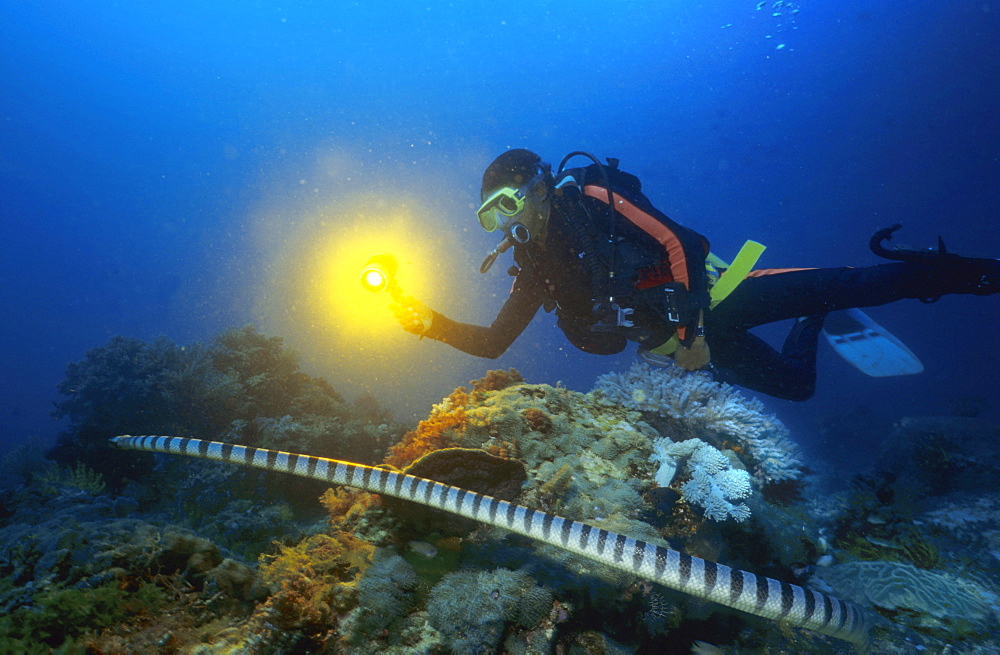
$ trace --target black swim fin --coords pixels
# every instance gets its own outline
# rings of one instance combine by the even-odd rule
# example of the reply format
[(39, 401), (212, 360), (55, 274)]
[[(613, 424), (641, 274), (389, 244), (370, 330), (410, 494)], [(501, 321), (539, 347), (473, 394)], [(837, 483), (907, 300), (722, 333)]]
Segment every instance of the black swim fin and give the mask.
[(938, 249), (909, 249), (898, 246), (887, 248), (882, 245), (882, 241), (890, 241), (895, 232), (901, 229), (902, 225), (897, 223), (889, 227), (878, 230), (870, 239), (869, 246), (872, 252), (876, 255), (890, 260), (927, 263), (945, 261), (952, 259), (962, 259), (960, 255), (948, 252), (941, 236), (938, 237)]
[(910, 262), (942, 267), (949, 272), (951, 276), (960, 281), (949, 293), (969, 293), (984, 295), (1000, 292), (1000, 259), (992, 258), (970, 257), (947, 251), (943, 240), (939, 235), (937, 248), (920, 250), (900, 247), (886, 248), (882, 242), (892, 240), (892, 235), (902, 227), (900, 223), (876, 232), (870, 239), (869, 246), (874, 254), (887, 259), (904, 262)]

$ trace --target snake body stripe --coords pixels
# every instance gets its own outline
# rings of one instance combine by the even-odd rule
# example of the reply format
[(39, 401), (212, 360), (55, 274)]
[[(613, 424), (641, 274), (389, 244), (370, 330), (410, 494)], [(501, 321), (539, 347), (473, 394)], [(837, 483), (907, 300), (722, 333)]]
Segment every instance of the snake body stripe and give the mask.
[(514, 532), (563, 549), (667, 587), (752, 614), (848, 641), (864, 649), (868, 638), (867, 617), (860, 609), (837, 598), (799, 586), (756, 575), (582, 523), (427, 479), (387, 470), (338, 460), (196, 439), (164, 436), (137, 436), (123, 435), (110, 440), (121, 448), (193, 456), (293, 474), (339, 485), (346, 485), (419, 503)]

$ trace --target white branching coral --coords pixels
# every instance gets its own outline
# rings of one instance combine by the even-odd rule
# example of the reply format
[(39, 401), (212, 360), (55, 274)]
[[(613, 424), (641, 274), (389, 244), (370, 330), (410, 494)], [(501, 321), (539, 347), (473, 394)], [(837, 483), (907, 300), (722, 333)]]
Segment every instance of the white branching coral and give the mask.
[(760, 401), (746, 397), (730, 385), (716, 382), (705, 372), (688, 372), (676, 366), (652, 367), (644, 363), (636, 363), (625, 373), (609, 373), (599, 377), (593, 390), (608, 400), (626, 407), (678, 419), (704, 432), (706, 436), (720, 440), (735, 439), (744, 449), (755, 476), (762, 484), (799, 478), (802, 464), (797, 447), (790, 439), (787, 428), (776, 418), (768, 414)]
[(669, 486), (682, 461), (686, 458), (686, 469), (691, 478), (681, 486), (682, 495), (690, 504), (702, 507), (707, 518), (717, 521), (723, 521), (730, 517), (740, 522), (748, 518), (751, 512), (746, 503), (734, 503), (751, 495), (751, 477), (747, 471), (733, 468), (730, 459), (716, 448), (697, 438), (678, 442), (665, 438), (654, 440), (654, 449), (649, 460), (661, 463), (654, 477), (659, 486)]

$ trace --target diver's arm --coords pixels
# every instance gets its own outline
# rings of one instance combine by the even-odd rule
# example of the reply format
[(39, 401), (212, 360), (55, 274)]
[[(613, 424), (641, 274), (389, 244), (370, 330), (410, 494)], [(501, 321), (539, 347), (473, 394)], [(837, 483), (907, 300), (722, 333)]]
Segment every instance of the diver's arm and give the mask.
[(503, 354), (528, 325), (543, 302), (543, 298), (527, 285), (516, 285), (492, 324), (487, 327), (457, 322), (437, 312), (433, 312), (433, 321), (423, 336), (448, 344), (462, 351), (475, 356), (494, 359)]

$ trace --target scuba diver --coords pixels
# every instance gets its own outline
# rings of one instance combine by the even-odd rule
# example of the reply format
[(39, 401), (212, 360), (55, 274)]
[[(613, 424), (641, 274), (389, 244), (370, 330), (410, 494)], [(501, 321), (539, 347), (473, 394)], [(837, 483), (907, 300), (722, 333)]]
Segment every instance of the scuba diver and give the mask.
[[(930, 301), (948, 293), (986, 295), (1000, 291), (1000, 260), (963, 257), (946, 251), (941, 242), (937, 250), (888, 249), (883, 246), (899, 225), (880, 231), (870, 240), (873, 252), (894, 262), (861, 268), (811, 268), (751, 270), (764, 247), (749, 240), (730, 265), (710, 253), (708, 241), (698, 233), (676, 223), (655, 208), (642, 192), (639, 179), (619, 169), (617, 159), (601, 162), (586, 152), (568, 154), (555, 172), (536, 153), (516, 148), (499, 155), (484, 172), (478, 218), (485, 231), (501, 230), (503, 239), (480, 266), (484, 274), (500, 254), (513, 247), (513, 290), (490, 327), (460, 323), (434, 311), (410, 295), (396, 294), (392, 308), (397, 319), (407, 332), (440, 341), (474, 356), (496, 358), (506, 351), (540, 309), (556, 314), (558, 326), (574, 346), (591, 354), (617, 354), (631, 341), (636, 342), (642, 359), (666, 366), (671, 361), (687, 370), (709, 369), (718, 381), (736, 384), (780, 398), (803, 402), (815, 393), (817, 342), (827, 314), (839, 310), (880, 305), (906, 298)], [(755, 326), (787, 319), (796, 319), (780, 352), (749, 332)], [(574, 156), (586, 156), (594, 163), (582, 168), (565, 168)]]

